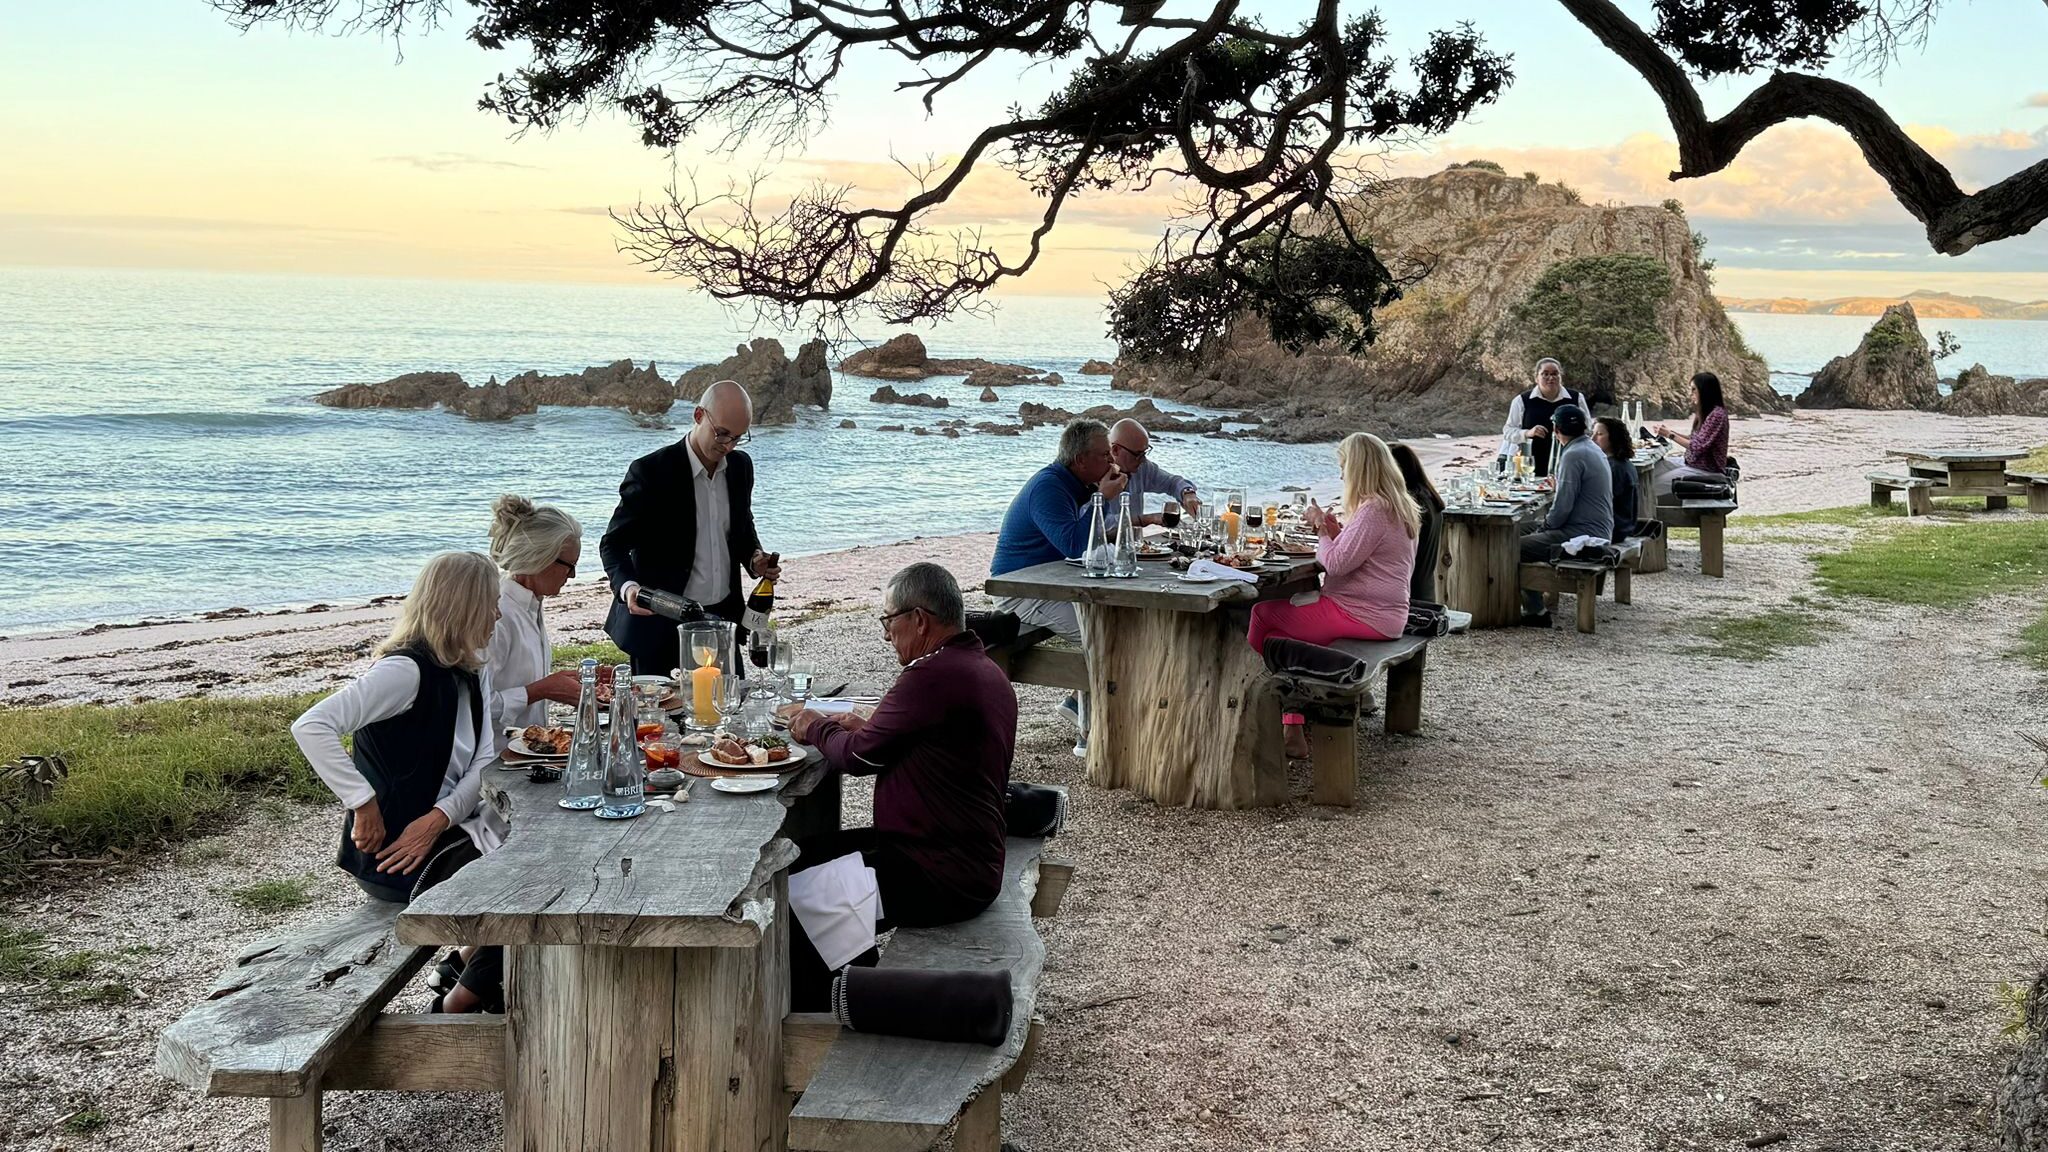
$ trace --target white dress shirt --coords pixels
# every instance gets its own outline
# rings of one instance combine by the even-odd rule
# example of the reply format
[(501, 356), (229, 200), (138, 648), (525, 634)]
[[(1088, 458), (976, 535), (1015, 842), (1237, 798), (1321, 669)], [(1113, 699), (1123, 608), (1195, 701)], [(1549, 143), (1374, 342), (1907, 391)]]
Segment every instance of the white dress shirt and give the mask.
[[(1512, 456), (1518, 447), (1529, 442), (1532, 438), (1524, 427), (1524, 398), (1536, 389), (1517, 392), (1512, 400), (1503, 428), (1503, 432), (1498, 454), (1502, 456)], [(1586, 414), (1589, 426), (1594, 417), (1584, 393), (1571, 393), (1569, 389), (1562, 390), (1557, 400), (1562, 401), (1569, 397), (1575, 400)]]
[[(318, 776), (347, 808), (355, 809), (375, 798), (374, 790), (344, 747), (341, 738), (375, 722), (400, 715), (411, 707), (419, 691), (420, 668), (409, 657), (393, 655), (377, 660), (364, 675), (311, 707), (292, 724), (292, 734)], [(491, 851), (503, 842), (503, 829), (489, 808), (481, 805), (482, 770), (497, 757), (493, 740), (478, 741), (473, 734), (468, 693), (458, 693), (453, 744), (435, 807), (443, 812), (451, 824), (462, 827), (480, 851)], [(484, 699), (491, 700), (491, 682), (486, 668), (481, 686)], [(387, 844), (404, 830), (387, 826)]]
[(695, 550), (689, 580), (680, 593), (685, 597), (707, 607), (725, 600), (733, 591), (733, 560), (730, 555), (728, 537), (731, 520), (728, 480), (729, 466), (722, 465), (715, 474), (707, 471), (693, 443), (685, 447), (691, 464), (696, 518)]
[(486, 681), (498, 688), (491, 695), (491, 728), (497, 753), (502, 754), (509, 740), (504, 729), (546, 723), (546, 700), (529, 700), (526, 686), (548, 675), (552, 666), (552, 652), (540, 598), (509, 576), (501, 576), (500, 617), (486, 652)]

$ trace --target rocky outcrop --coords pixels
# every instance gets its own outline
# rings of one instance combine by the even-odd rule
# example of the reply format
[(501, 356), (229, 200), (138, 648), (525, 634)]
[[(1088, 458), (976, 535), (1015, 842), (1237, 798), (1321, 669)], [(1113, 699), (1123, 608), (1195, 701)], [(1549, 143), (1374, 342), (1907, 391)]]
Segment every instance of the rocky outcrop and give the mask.
[(1161, 410), (1150, 397), (1141, 399), (1127, 410), (1107, 404), (1094, 406), (1078, 413), (1028, 401), (1020, 404), (1018, 414), (1024, 428), (1033, 428), (1046, 425), (1063, 425), (1079, 418), (1093, 419), (1109, 425), (1127, 417), (1139, 421), (1152, 433), (1210, 434), (1220, 432), (1224, 421), (1220, 418), (1203, 418)]
[(997, 402), (1001, 399), (992, 387), (983, 387), (979, 396), (980, 402)]
[[(510, 383), (500, 384), (493, 378), (483, 386), (467, 388), (449, 401), (447, 407), (471, 419), (481, 421), (497, 421), (534, 413), (539, 405), (531, 392), (518, 390), (512, 387)], [(668, 405), (664, 404), (660, 410), (665, 411)]]
[(1078, 370), (1078, 374), (1107, 376), (1114, 375), (1116, 369), (1114, 364), (1098, 359), (1088, 359)]
[(2025, 416), (2048, 416), (2048, 379), (2017, 381), (2012, 377), (1991, 374), (1979, 363), (1960, 374), (1954, 382), (1950, 393), (1940, 401), (1940, 411), (1946, 414), (1966, 416), (2014, 415)]
[[(980, 358), (956, 359), (931, 359), (920, 337), (913, 333), (902, 333), (877, 346), (860, 350), (842, 360), (838, 368), (843, 374), (895, 381), (918, 381), (933, 376), (966, 375), (970, 385), (981, 386), (992, 384), (1033, 382), (1045, 376), (1041, 370), (1022, 365), (996, 363)], [(972, 377), (984, 373), (990, 374), (979, 380)]]
[(716, 364), (692, 368), (676, 381), (677, 398), (694, 401), (708, 385), (723, 379), (731, 379), (745, 387), (753, 401), (755, 425), (777, 425), (793, 423), (797, 405), (830, 409), (832, 381), (824, 340), (812, 340), (802, 345), (792, 361), (779, 340), (763, 337), (737, 347), (734, 355)]
[(2005, 1072), (1996, 1085), (1994, 1093), (1996, 1148), (2001, 1152), (2048, 1152), (2048, 971), (2038, 975), (2021, 1002), (2018, 1045)]
[(425, 409), (448, 403), (469, 387), (460, 373), (430, 371), (407, 373), (378, 384), (349, 384), (315, 395), (313, 401), (328, 407), (348, 409), (381, 408), (408, 409)]
[(892, 386), (884, 384), (870, 396), (870, 401), (876, 403), (889, 403), (934, 408), (946, 408), (950, 406), (948, 399), (923, 393), (900, 394)]
[[(1702, 368), (1719, 374), (1734, 412), (1786, 411), (1790, 403), (1771, 388), (1766, 364), (1746, 351), (1701, 270), (1687, 219), (1665, 207), (1587, 205), (1562, 185), (1533, 182), (1467, 167), (1422, 178), (1388, 180), (1370, 198), (1347, 206), (1347, 219), (1377, 240), (1377, 252), (1399, 276), (1419, 275), (1400, 300), (1376, 314), (1380, 339), (1360, 357), (1323, 345), (1294, 355), (1275, 345), (1261, 323), (1240, 323), (1192, 365), (1120, 363), (1113, 386), (1225, 409), (1252, 409), (1266, 419), (1260, 434), (1287, 438), (1369, 428), (1382, 434), (1474, 433), (1497, 429), (1514, 392), (1529, 387), (1532, 364), (1549, 350), (1533, 346), (1512, 312), (1547, 269), (1571, 258), (1628, 253), (1650, 256), (1669, 268), (1673, 287), (1656, 317), (1662, 345), (1615, 370), (1612, 384), (1595, 390), (1595, 400), (1644, 399), (1653, 417), (1681, 417), (1688, 408), (1687, 383)], [(1568, 386), (1589, 387), (1589, 380), (1567, 379)]]
[[(587, 368), (578, 374), (544, 375), (536, 371), (524, 372), (504, 382), (508, 403), (525, 406), (527, 412), (540, 405), (620, 408), (629, 412), (655, 414), (667, 412), (676, 399), (675, 388), (658, 373), (654, 364), (639, 368), (628, 358), (600, 367)], [(481, 402), (496, 405), (497, 401)]]
[(1902, 302), (1889, 307), (1849, 355), (1830, 359), (1796, 400), (1798, 406), (1812, 408), (1905, 409), (1933, 410), (1941, 405), (1937, 373), (1927, 341), (1921, 333), (1912, 304)]

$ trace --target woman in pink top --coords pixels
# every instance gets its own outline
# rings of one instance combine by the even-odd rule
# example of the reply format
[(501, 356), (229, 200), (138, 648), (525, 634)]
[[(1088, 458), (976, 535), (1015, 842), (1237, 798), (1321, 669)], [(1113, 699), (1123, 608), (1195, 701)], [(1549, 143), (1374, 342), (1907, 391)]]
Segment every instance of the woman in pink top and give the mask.
[[(1421, 515), (1386, 444), (1374, 435), (1356, 432), (1338, 446), (1346, 516), (1344, 523), (1311, 502), (1307, 518), (1318, 534), (1317, 558), (1326, 574), (1319, 594), (1305, 604), (1270, 600), (1254, 605), (1248, 637), (1253, 648), (1262, 652), (1267, 639), (1278, 637), (1322, 645), (1346, 638), (1381, 640), (1399, 637), (1405, 625)], [(1284, 716), (1288, 756), (1301, 759), (1309, 755), (1302, 715), (1290, 713)]]

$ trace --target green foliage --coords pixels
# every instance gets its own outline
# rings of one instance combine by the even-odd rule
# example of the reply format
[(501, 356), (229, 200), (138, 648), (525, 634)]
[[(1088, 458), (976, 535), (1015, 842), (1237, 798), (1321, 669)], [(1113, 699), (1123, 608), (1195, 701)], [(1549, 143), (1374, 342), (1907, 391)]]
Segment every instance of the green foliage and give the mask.
[(1717, 261), (1704, 255), (1708, 240), (1702, 232), (1695, 230), (1690, 233), (1690, 241), (1695, 257), (1696, 265), (1710, 287), (1713, 282), (1713, 273), (1717, 265)]
[(88, 1106), (73, 1113), (62, 1121), (62, 1126), (67, 1132), (82, 1135), (98, 1131), (108, 1126), (112, 1121), (102, 1110), (95, 1106)]
[(580, 661), (586, 658), (596, 659), (602, 664), (615, 664), (629, 662), (627, 655), (608, 639), (586, 644), (574, 645), (558, 645), (553, 648), (552, 665), (555, 670), (574, 669), (580, 667)]
[(1559, 186), (1568, 202), (1575, 205), (1583, 203), (1583, 196), (1574, 186), (1560, 182)]
[(84, 857), (182, 839), (216, 820), (250, 791), (307, 802), (331, 802), (332, 796), (312, 772), (291, 737), (288, 726), (317, 696), (242, 700), (196, 699), (121, 706), (82, 705), (0, 710), (0, 762), (31, 754), (62, 754), (70, 773), (41, 803), (18, 797), (0, 807), (0, 877), (22, 856), (55, 844)]
[(1663, 200), (1661, 205), (1664, 210), (1682, 218), (1686, 216), (1686, 211), (1683, 202), (1673, 197)]
[(1523, 180), (1527, 183), (1533, 185), (1540, 183), (1540, 177), (1538, 173), (1532, 170), (1523, 172)]
[(1674, 287), (1669, 269), (1657, 259), (1637, 254), (1614, 254), (1566, 260), (1547, 269), (1512, 313), (1541, 353), (1557, 357), (1565, 366), (1566, 378), (1610, 384), (1617, 369), (1665, 343), (1657, 314)]
[(2005, 1041), (2017, 1044), (2029, 1039), (2029, 1030), (2027, 1020), (2030, 994), (2028, 987), (2001, 980), (1996, 993), (2000, 1011), (2001, 1023), (2000, 1034)]
[(234, 902), (241, 907), (263, 913), (277, 913), (302, 907), (311, 902), (314, 877), (306, 875), (259, 881), (234, 890), (229, 894)]
[(1833, 595), (1858, 597), (1887, 603), (1947, 607), (1967, 605), (1985, 597), (2031, 589), (2048, 580), (2048, 523), (2033, 521), (1978, 521), (1947, 523), (1935, 522), (1902, 523), (1896, 531), (1861, 534), (1846, 550), (1816, 557), (1816, 573), (1823, 589)]
[(1840, 626), (1814, 608), (1774, 608), (1744, 616), (1712, 618), (1706, 621), (1702, 632), (1708, 643), (1694, 650), (1709, 657), (1755, 663), (1768, 659), (1788, 649), (1815, 645)]
[(1477, 159), (1449, 165), (1450, 169), (1472, 169), (1483, 170), (1505, 175), (1505, 169), (1497, 162), (1481, 159)]
[(51, 952), (41, 933), (22, 928), (0, 926), (0, 982), (20, 986), (19, 991), (42, 1003), (56, 1005), (109, 1005), (126, 1003), (134, 998), (135, 992), (119, 975), (120, 956), (91, 949), (59, 953)]
[(1903, 517), (1906, 510), (1903, 503), (1896, 502), (1883, 507), (1862, 504), (1796, 512), (1765, 514), (1745, 514), (1729, 523), (1731, 530), (1749, 531), (1766, 529), (1771, 527), (1805, 525), (1864, 526), (1888, 517)]
[(1377, 336), (1372, 313), (1399, 298), (1401, 292), (1392, 275), (1369, 246), (1354, 245), (1337, 235), (1288, 236), (1281, 240), (1260, 240), (1210, 259), (1176, 261), (1152, 266), (1112, 293), (1107, 336), (1135, 359), (1181, 360), (1194, 357), (1207, 342), (1220, 336), (1232, 320), (1246, 312), (1266, 319), (1274, 340), (1293, 352), (1328, 340), (1353, 353), (1363, 352)]
[(1962, 349), (1962, 344), (1951, 330), (1938, 330), (1931, 354), (1934, 360), (1943, 360), (1958, 354)]
[(2014, 654), (2041, 671), (2048, 672), (2048, 612), (2044, 612), (2042, 616), (2022, 630), (2019, 645)]
[(1916, 329), (1900, 313), (1888, 312), (1868, 331), (1864, 342), (1872, 362), (1881, 365), (1890, 362), (1894, 357), (1915, 347), (1921, 339)]

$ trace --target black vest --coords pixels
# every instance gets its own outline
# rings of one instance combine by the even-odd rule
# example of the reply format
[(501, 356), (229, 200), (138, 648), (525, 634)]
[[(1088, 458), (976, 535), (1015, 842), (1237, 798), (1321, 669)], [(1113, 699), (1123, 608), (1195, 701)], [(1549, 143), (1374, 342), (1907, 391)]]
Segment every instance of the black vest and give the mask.
[[(1556, 409), (1568, 405), (1579, 405), (1582, 401), (1580, 394), (1565, 389), (1556, 400), (1546, 399), (1533, 387), (1522, 395), (1523, 427), (1524, 432), (1539, 427), (1549, 427)], [(1553, 441), (1550, 436), (1539, 438), (1531, 438), (1525, 446), (1531, 457), (1534, 474), (1540, 477), (1549, 475)]]
[[(418, 692), (411, 706), (400, 714), (365, 726), (354, 733), (353, 762), (374, 790), (386, 832), (387, 846), (413, 821), (425, 815), (438, 801), (454, 744), (457, 708), (461, 693), (468, 693), (474, 738), (481, 743), (484, 713), (479, 678), (475, 672), (442, 666), (423, 648), (405, 648), (390, 654), (411, 659), (421, 672)], [(359, 851), (352, 840), (354, 811), (345, 814), (337, 865), (359, 878), (387, 886), (409, 886), (410, 877), (378, 873), (375, 854)]]

